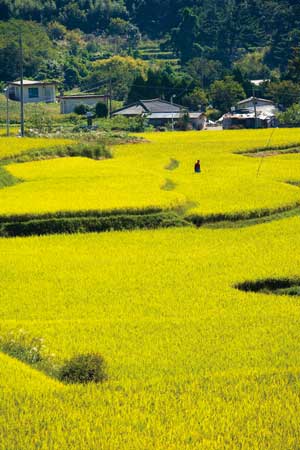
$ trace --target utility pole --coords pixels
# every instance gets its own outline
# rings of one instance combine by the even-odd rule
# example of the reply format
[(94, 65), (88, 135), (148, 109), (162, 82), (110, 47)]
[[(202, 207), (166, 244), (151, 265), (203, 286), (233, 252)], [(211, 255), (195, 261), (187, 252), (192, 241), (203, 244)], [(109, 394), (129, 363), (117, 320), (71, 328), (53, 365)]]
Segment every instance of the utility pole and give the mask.
[(109, 117), (111, 117), (112, 113), (112, 80), (110, 77), (109, 82)]
[[(172, 131), (174, 131), (174, 114), (172, 111), (171, 121), (172, 127)], [(176, 94), (172, 94), (174, 95), (171, 95), (171, 103), (173, 106), (173, 100), (175, 96), (176, 98)]]
[(254, 112), (255, 118), (255, 130), (257, 127), (257, 112), (256, 101), (255, 90), (254, 85), (252, 89), (253, 99)]
[(6, 136), (9, 137), (10, 133), (10, 125), (9, 108), (9, 91), (8, 86), (4, 91), (6, 98)]
[(20, 29), (19, 40), (19, 54), (20, 74), (20, 87), (21, 95), (20, 104), (21, 108), (20, 111), (21, 131), (21, 137), (25, 137), (24, 117), (24, 84), (23, 63), (23, 47), (22, 32)]

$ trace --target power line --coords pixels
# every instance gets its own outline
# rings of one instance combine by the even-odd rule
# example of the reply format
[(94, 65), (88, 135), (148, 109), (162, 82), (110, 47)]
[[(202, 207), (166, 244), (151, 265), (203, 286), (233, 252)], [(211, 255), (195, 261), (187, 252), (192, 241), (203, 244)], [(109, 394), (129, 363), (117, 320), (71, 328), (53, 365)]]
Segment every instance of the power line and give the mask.
[[(269, 138), (268, 140), (265, 148), (267, 149), (270, 145), (272, 139), (275, 132), (276, 128), (273, 128), (272, 133), (271, 133)], [(256, 176), (257, 177), (259, 176), (262, 165), (264, 159), (264, 155), (262, 155), (257, 171)]]

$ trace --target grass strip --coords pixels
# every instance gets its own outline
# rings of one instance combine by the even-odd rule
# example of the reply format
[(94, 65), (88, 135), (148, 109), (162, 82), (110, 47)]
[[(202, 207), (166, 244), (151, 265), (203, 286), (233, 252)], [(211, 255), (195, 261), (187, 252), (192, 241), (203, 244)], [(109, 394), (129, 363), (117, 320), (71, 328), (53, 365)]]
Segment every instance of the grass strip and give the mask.
[(26, 162), (42, 160), (51, 159), (62, 157), (84, 157), (96, 160), (112, 158), (111, 152), (106, 148), (104, 144), (100, 143), (77, 143), (70, 145), (63, 145), (40, 149), (35, 149), (31, 150), (4, 158), (0, 160), (1, 165), (7, 165), (13, 163), (22, 163)]
[(84, 233), (128, 230), (139, 229), (151, 229), (187, 226), (191, 224), (186, 221), (174, 212), (138, 215), (123, 215), (115, 216), (93, 217), (55, 218), (42, 220), (42, 219), (32, 220), (25, 222), (20, 222), (2, 223), (0, 227), (0, 237), (10, 237), (39, 235), (61, 234)]
[(23, 181), (15, 177), (7, 171), (4, 167), (0, 165), (0, 189), (3, 188), (15, 185), (22, 182)]
[(295, 153), (299, 153), (300, 149), (300, 143), (296, 141), (296, 143), (277, 145), (268, 146), (264, 147), (259, 147), (251, 149), (245, 150), (239, 150), (233, 153), (235, 154), (247, 156), (261, 156), (265, 155), (267, 156), (271, 156), (275, 154)]
[(235, 227), (238, 228), (246, 226), (254, 225), (271, 221), (278, 220), (298, 215), (300, 214), (300, 203), (296, 202), (295, 204), (287, 205), (274, 209), (265, 209), (229, 214), (223, 213), (225, 214), (197, 215), (188, 215), (185, 219), (198, 227), (202, 227), (203, 226), (211, 228), (231, 228)]

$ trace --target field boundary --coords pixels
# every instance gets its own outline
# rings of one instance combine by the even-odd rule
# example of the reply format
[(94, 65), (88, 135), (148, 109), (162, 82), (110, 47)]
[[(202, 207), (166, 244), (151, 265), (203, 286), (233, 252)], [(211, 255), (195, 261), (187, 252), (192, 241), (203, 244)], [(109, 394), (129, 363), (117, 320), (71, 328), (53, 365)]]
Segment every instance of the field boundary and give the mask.
[(67, 217), (55, 218), (55, 217), (43, 219), (28, 220), (9, 222), (2, 222), (0, 225), (0, 237), (9, 237), (41, 235), (62, 234), (84, 233), (131, 230), (138, 229), (151, 229), (175, 227), (191, 226), (191, 224), (174, 212), (161, 212), (149, 214), (145, 213), (140, 215), (136, 214), (111, 215), (93, 216), (88, 217), (84, 216)]
[[(196, 205), (187, 203), (180, 208), (165, 209), (157, 207), (113, 209), (109, 210), (61, 211), (38, 214), (30, 213), (26, 214), (0, 215), (0, 237), (9, 237), (60, 234), (99, 232), (145, 229), (153, 229), (173, 227), (194, 226), (198, 228), (203, 227), (214, 229), (227, 228), (240, 228), (260, 224), (293, 216), (300, 215), (300, 201), (292, 204), (281, 206), (277, 208), (270, 208), (232, 213), (198, 214), (188, 214), (189, 209)], [(5, 166), (12, 163), (20, 163), (65, 157), (86, 157), (96, 160), (112, 158), (112, 154), (103, 143), (90, 143), (86, 142), (81, 144), (75, 143), (45, 148), (35, 149), (0, 159), (0, 189), (24, 182), (12, 175), (6, 170)], [(248, 155), (260, 155), (264, 152), (274, 152), (291, 153), (300, 152), (300, 143), (291, 143), (293, 144), (260, 148), (234, 152), (235, 154)], [(167, 178), (160, 189), (166, 190), (172, 190), (176, 188), (176, 183)], [(171, 158), (165, 169), (174, 170), (178, 168), (180, 162)], [(289, 184), (298, 185), (298, 182), (289, 182)]]
[(252, 210), (252, 211), (228, 214), (224, 213), (220, 214), (203, 215), (193, 214), (186, 217), (186, 220), (190, 222), (198, 228), (205, 226), (211, 228), (239, 228), (247, 226), (255, 225), (277, 220), (279, 220), (298, 215), (300, 215), (300, 201), (293, 204), (271, 209)]
[(245, 150), (240, 150), (233, 152), (233, 154), (246, 156), (251, 157), (266, 157), (277, 156), (287, 154), (293, 154), (300, 153), (300, 142), (294, 142), (296, 143), (277, 145), (263, 147), (259, 147), (251, 149)]

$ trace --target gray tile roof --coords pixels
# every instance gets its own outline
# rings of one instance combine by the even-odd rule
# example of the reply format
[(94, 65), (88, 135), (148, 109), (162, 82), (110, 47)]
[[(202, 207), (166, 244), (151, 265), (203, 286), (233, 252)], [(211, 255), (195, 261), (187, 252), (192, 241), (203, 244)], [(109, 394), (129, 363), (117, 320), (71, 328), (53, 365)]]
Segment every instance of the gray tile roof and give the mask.
[(181, 105), (173, 104), (167, 101), (159, 99), (153, 99), (151, 100), (140, 100), (134, 104), (128, 105), (120, 109), (113, 112), (113, 115), (140, 115), (144, 113), (173, 113), (180, 112), (183, 108)]
[[(173, 113), (173, 112), (165, 112), (161, 113), (152, 113), (146, 117), (151, 120), (156, 119), (179, 119), (182, 115), (182, 113), (178, 112)], [(193, 113), (189, 113), (189, 118), (192, 119), (197, 119), (203, 116), (204, 114), (200, 112), (191, 112)]]
[(139, 104), (133, 104), (135, 105), (130, 105), (119, 110), (113, 112), (112, 115), (120, 115), (129, 116), (140, 115), (147, 112), (143, 106)]
[(178, 112), (184, 107), (159, 99), (154, 99), (150, 100), (141, 100), (141, 102), (140, 102), (148, 111), (152, 113), (171, 112)]

